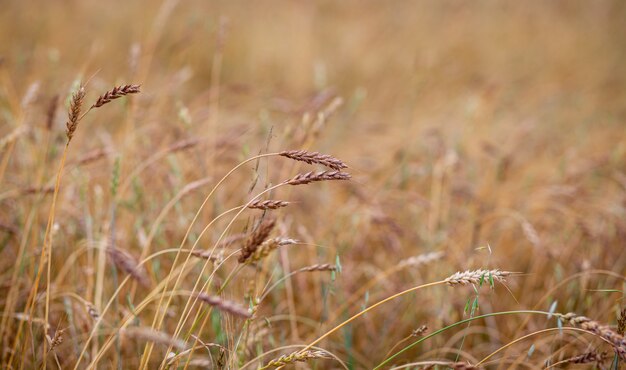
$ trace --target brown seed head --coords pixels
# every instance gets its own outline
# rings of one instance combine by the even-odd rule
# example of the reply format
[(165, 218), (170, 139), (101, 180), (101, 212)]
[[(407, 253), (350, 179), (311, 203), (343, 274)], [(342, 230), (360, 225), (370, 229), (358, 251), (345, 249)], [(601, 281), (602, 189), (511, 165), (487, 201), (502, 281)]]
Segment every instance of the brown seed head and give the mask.
[(215, 296), (211, 296), (205, 293), (201, 293), (197, 295), (197, 298), (203, 302), (215, 307), (222, 311), (244, 318), (250, 318), (251, 314), (248, 309), (234, 302), (225, 300), (219, 297)]
[(78, 125), (83, 102), (85, 95), (85, 88), (81, 84), (78, 90), (72, 94), (72, 98), (70, 102), (70, 106), (68, 112), (68, 120), (66, 124), (66, 134), (69, 142), (71, 140)]
[(103, 105), (108, 103), (112, 100), (116, 99), (129, 94), (134, 94), (140, 92), (140, 85), (130, 84), (115, 87), (99, 97), (95, 104), (91, 107), (96, 108), (100, 107)]
[(142, 285), (147, 288), (150, 284), (150, 280), (147, 275), (146, 271), (140, 266), (135, 258), (129, 253), (125, 250), (109, 246), (107, 250), (109, 257), (115, 265), (116, 267), (130, 275)]
[(324, 171), (320, 172), (310, 172), (296, 175), (296, 176), (289, 180), (285, 181), (286, 184), (293, 185), (300, 185), (307, 184), (313, 182), (335, 180), (348, 180), (352, 177), (349, 173), (338, 171)]
[(245, 263), (246, 261), (267, 238), (273, 229), (275, 225), (275, 219), (271, 218), (267, 218), (261, 222), (261, 223), (253, 232), (249, 237), (243, 247), (242, 246), (241, 254), (238, 261), (241, 263)]
[(261, 200), (257, 200), (248, 205), (248, 208), (265, 210), (276, 209), (280, 208), (285, 207), (290, 204), (289, 203), (289, 202), (278, 200), (267, 200), (263, 201)]
[(320, 164), (334, 170), (339, 171), (348, 167), (344, 162), (336, 158), (326, 154), (322, 154), (318, 152), (310, 152), (303, 150), (292, 150), (288, 151), (283, 151), (279, 153), (279, 155), (295, 160), (304, 162), (310, 164)]
[(584, 316), (580, 316), (574, 313), (569, 313), (565, 314), (559, 314), (558, 317), (570, 325), (576, 327), (589, 331), (603, 338), (612, 344), (617, 354), (621, 359), (626, 361), (626, 340), (623, 336), (616, 332), (606, 325), (602, 325), (598, 322)]

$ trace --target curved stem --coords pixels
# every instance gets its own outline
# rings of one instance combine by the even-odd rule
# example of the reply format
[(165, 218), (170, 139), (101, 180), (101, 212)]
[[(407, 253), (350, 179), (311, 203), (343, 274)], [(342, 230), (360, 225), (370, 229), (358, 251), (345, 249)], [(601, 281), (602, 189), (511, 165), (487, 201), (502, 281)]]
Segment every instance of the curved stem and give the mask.
[[(220, 185), (234, 172), (245, 164), (257, 159), (276, 155), (279, 153), (271, 153), (267, 154), (263, 154), (252, 157), (242, 162), (229, 171), (214, 187), (200, 206), (191, 222), (179, 247), (181, 248), (186, 242), (192, 228), (204, 207), (208, 201)], [(171, 297), (168, 299), (163, 308), (161, 307), (163, 302), (163, 295), (159, 302), (157, 310), (151, 326), (152, 329), (158, 330), (162, 324), (165, 314), (171, 302)], [(152, 351), (153, 343), (148, 343), (145, 347), (140, 363), (139, 369), (144, 369)], [(179, 258), (179, 254), (177, 254), (170, 270), (166, 278), (165, 286), (169, 285), (171, 278), (171, 274), (177, 263)], [(175, 290), (180, 281), (180, 274), (174, 284), (173, 290)], [(183, 264), (183, 270), (189, 259), (189, 255)], [(159, 312), (164, 312), (160, 316)]]
[(519, 310), (515, 311), (508, 311), (498, 312), (476, 316), (466, 319), (457, 322), (440, 329), (410, 344), (392, 356), (387, 358), (373, 369), (374, 370), (379, 369), (401, 354), (407, 351), (411, 348), (422, 342), (443, 332), (463, 324), (476, 320), (488, 317), (505, 315), (520, 314), (539, 314), (547, 316), (554, 315), (548, 312), (531, 310)]
[(346, 320), (329, 331), (317, 339), (312, 342), (299, 352), (301, 353), (307, 350), (344, 326), (361, 316), (379, 306), (396, 298), (404, 295), (411, 292), (424, 288), (443, 284), (446, 282), (443, 280), (441, 281), (425, 284), (410, 288), (386, 298), (367, 308), (354, 315), (350, 318)]

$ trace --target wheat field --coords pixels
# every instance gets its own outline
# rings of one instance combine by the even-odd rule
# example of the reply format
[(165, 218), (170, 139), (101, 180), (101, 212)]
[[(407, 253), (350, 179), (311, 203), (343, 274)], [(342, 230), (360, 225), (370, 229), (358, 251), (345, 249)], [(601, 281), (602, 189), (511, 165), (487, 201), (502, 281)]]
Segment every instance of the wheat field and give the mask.
[(626, 75), (626, 3), (620, 0), (576, 1), (261, 1), (141, 0), (125, 2), (5, 0), (0, 3), (0, 365), (2, 369), (542, 369), (562, 368), (619, 369), (626, 366)]

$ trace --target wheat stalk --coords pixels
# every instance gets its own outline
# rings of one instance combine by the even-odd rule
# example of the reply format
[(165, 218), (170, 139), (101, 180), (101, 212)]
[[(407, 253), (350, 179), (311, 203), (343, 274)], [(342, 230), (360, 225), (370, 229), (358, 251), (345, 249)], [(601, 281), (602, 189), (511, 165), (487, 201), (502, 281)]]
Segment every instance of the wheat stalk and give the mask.
[(77, 91), (72, 94), (70, 105), (68, 112), (68, 120), (66, 124), (66, 134), (69, 142), (72, 138), (80, 120), (80, 115), (85, 95), (85, 90), (84, 86), (80, 85)]
[(562, 314), (556, 315), (561, 319), (570, 325), (576, 327), (586, 330), (595, 334), (611, 343), (617, 354), (621, 359), (626, 361), (626, 340), (623, 336), (616, 332), (606, 325), (602, 325), (598, 322), (584, 316), (580, 316), (574, 313), (568, 313), (566, 314)]
[(266, 257), (274, 250), (282, 246), (296, 244), (297, 242), (296, 240), (284, 238), (273, 238), (264, 241), (251, 255), (245, 262), (250, 264), (251, 263), (256, 263)]
[(573, 363), (577, 364), (590, 363), (594, 362), (599, 363), (606, 361), (608, 358), (607, 352), (590, 351), (564, 360), (559, 362), (563, 364), (566, 363)]
[(220, 298), (221, 297), (213, 296), (204, 293), (197, 294), (197, 298), (203, 302), (215, 307), (225, 312), (244, 318), (249, 318), (252, 316), (249, 310), (242, 306), (234, 302), (225, 300)]
[(316, 264), (308, 266), (299, 269), (297, 272), (305, 272), (324, 271), (335, 271), (337, 270), (337, 266), (333, 264)]
[(326, 154), (322, 154), (318, 152), (310, 152), (303, 150), (290, 150), (280, 152), (279, 155), (288, 158), (298, 161), (301, 161), (310, 164), (320, 164), (334, 170), (339, 171), (348, 167), (344, 162), (336, 158)]
[(254, 231), (247, 240), (243, 247), (242, 246), (241, 254), (239, 258), (239, 263), (245, 263), (246, 261), (267, 238), (273, 229), (275, 225), (275, 219), (269, 218), (262, 221), (261, 223)]
[(288, 206), (289, 202), (278, 200), (256, 200), (248, 205), (248, 208), (255, 209), (268, 210), (272, 210)]
[(313, 182), (335, 180), (348, 180), (352, 177), (349, 173), (338, 171), (324, 171), (320, 172), (308, 172), (303, 174), (299, 174), (283, 183), (293, 185), (302, 185), (307, 184)]
[(321, 358), (325, 359), (330, 358), (325, 352), (321, 351), (306, 351), (302, 352), (295, 352), (288, 355), (283, 355), (276, 359), (272, 360), (258, 370), (265, 370), (278, 367), (284, 366), (298, 362), (305, 362), (311, 359), (316, 359)]
[(132, 327), (130, 328), (124, 328), (120, 330), (122, 335), (129, 338), (138, 339), (165, 345), (175, 347), (181, 350), (185, 350), (188, 346), (183, 340), (173, 338), (169, 334), (159, 331), (154, 330), (148, 327)]
[(446, 253), (438, 251), (436, 252), (432, 252), (411, 257), (403, 260), (399, 262), (399, 267), (403, 268), (409, 266), (417, 267), (437, 260), (442, 258)]
[(118, 86), (106, 92), (98, 98), (95, 104), (93, 104), (92, 108), (97, 108), (102, 106), (108, 103), (113, 100), (129, 94), (134, 94), (140, 92), (140, 85), (130, 84)]
[(515, 273), (511, 272), (496, 270), (486, 270), (480, 269), (472, 271), (457, 272), (443, 281), (450, 286), (460, 285), (477, 284), (483, 281), (489, 281), (490, 278), (496, 281), (501, 282), (505, 282), (505, 277), (506, 277)]
[(107, 253), (114, 264), (120, 269), (130, 275), (142, 285), (147, 288), (150, 284), (150, 281), (143, 267), (139, 265), (137, 261), (131, 254), (124, 250), (115, 247), (109, 246), (107, 249)]

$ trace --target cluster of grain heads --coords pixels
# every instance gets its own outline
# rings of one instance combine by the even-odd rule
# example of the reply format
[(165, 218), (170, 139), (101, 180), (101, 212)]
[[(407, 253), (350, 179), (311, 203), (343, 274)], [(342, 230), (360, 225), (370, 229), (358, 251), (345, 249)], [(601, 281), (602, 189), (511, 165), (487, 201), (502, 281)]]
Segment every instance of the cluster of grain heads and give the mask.
[(285, 184), (294, 185), (301, 185), (308, 184), (312, 182), (326, 181), (337, 180), (348, 180), (352, 177), (349, 173), (340, 171), (323, 171), (321, 172), (308, 172), (303, 174), (299, 174), (289, 180), (285, 181)]
[(108, 103), (113, 100), (129, 94), (135, 94), (140, 92), (140, 85), (130, 84), (115, 87), (99, 97), (92, 107), (95, 108), (100, 107)]
[(47, 338), (50, 348), (49, 346), (48, 352), (52, 351), (57, 347), (62, 344), (64, 340), (64, 335), (63, 337), (64, 331), (67, 329), (57, 329), (55, 332), (53, 337), (51, 339), (48, 335)]
[(248, 205), (248, 208), (252, 209), (269, 210), (274, 210), (280, 208), (285, 207), (289, 205), (289, 202), (285, 201), (277, 200), (266, 200), (264, 201), (260, 200), (256, 200)]
[(116, 267), (129, 275), (143, 286), (146, 287), (150, 286), (150, 280), (145, 270), (130, 253), (122, 249), (111, 246), (107, 246), (107, 254)]
[(289, 245), (297, 244), (297, 241), (293, 239), (283, 238), (272, 238), (266, 240), (258, 246), (250, 256), (245, 262), (250, 264), (258, 262), (270, 254), (274, 250), (282, 246)]
[(231, 301), (228, 301), (216, 296), (212, 296), (205, 293), (201, 293), (196, 296), (199, 300), (211, 306), (215, 307), (221, 311), (229, 313), (235, 316), (241, 317), (246, 319), (251, 317), (252, 315), (249, 310), (241, 305)]
[(273, 368), (277, 368), (298, 362), (305, 362), (312, 359), (326, 359), (331, 358), (323, 351), (317, 351), (313, 351), (295, 352), (288, 355), (283, 355), (276, 359), (270, 361), (266, 365), (258, 370), (265, 370)]
[(273, 229), (276, 223), (274, 218), (266, 218), (261, 222), (248, 238), (242, 248), (241, 253), (239, 259), (238, 258), (239, 263), (245, 263), (254, 253), (262, 243), (266, 240)]
[(303, 150), (291, 150), (279, 152), (279, 155), (288, 158), (298, 161), (301, 161), (310, 164), (319, 164), (329, 168), (336, 171), (340, 171), (348, 167), (344, 162), (336, 158), (326, 154), (322, 154), (318, 152), (310, 152)]
[(618, 333), (612, 330), (609, 326), (600, 324), (600, 323), (584, 316), (580, 316), (574, 313), (569, 313), (565, 314), (559, 314), (558, 317), (565, 322), (572, 326), (586, 330), (608, 341), (614, 348), (616, 353), (622, 360), (626, 361), (626, 339)]
[(453, 286), (460, 285), (477, 284), (484, 282), (492, 283), (496, 281), (503, 283), (506, 277), (515, 274), (512, 272), (497, 270), (487, 270), (479, 269), (473, 271), (457, 272), (443, 281), (448, 285)]

